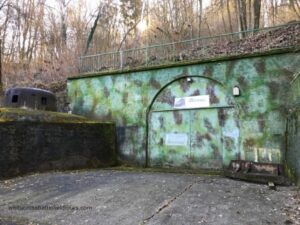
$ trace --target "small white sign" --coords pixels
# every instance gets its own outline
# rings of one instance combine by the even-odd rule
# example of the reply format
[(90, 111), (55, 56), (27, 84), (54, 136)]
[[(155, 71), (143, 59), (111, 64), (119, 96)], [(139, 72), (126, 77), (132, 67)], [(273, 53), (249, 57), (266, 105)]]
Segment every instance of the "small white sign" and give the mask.
[(165, 145), (170, 146), (187, 146), (188, 142), (188, 135), (185, 133), (167, 133), (166, 136), (165, 141)]
[(201, 95), (199, 96), (183, 97), (175, 98), (174, 104), (174, 108), (180, 109), (195, 108), (203, 108), (208, 107), (210, 106), (209, 95)]

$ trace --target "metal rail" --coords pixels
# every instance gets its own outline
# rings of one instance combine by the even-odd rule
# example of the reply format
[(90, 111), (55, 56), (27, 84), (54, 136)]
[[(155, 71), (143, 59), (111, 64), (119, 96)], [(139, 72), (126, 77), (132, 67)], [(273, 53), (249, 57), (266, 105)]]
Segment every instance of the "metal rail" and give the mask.
[[(266, 28), (225, 34), (209, 37), (205, 37), (157, 45), (148, 46), (141, 48), (131, 49), (97, 54), (91, 55), (81, 56), (79, 60), (79, 67), (81, 73), (102, 71), (119, 70), (143, 66), (160, 65), (182, 61), (201, 60), (224, 56), (231, 56), (249, 53), (256, 53), (296, 46), (300, 46), (300, 22), (296, 22), (278, 26)], [(286, 33), (283, 39), (281, 31)]]

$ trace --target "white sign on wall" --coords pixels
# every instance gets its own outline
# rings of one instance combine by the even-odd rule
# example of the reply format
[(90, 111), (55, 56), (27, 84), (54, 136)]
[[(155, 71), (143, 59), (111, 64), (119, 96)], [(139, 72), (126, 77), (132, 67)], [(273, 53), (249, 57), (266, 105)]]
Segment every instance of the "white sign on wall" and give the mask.
[(175, 98), (174, 104), (174, 108), (180, 109), (195, 108), (203, 108), (208, 107), (210, 106), (209, 95), (201, 95), (199, 96), (183, 97)]
[(187, 146), (188, 142), (188, 135), (185, 133), (167, 133), (166, 136), (165, 141), (165, 145), (170, 146)]

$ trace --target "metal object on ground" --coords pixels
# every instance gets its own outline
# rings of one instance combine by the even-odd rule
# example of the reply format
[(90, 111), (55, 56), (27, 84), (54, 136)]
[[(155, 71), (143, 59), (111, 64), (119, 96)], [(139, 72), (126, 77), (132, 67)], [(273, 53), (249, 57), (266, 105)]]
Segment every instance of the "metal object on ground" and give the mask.
[(269, 183), (271, 182), (275, 184), (287, 184), (287, 181), (283, 174), (283, 166), (280, 164), (266, 163), (262, 163), (250, 161), (240, 160), (232, 160), (230, 163), (228, 168), (224, 171), (225, 175), (226, 176), (231, 178), (245, 180), (262, 183)]
[(34, 88), (13, 88), (9, 89), (5, 92), (4, 105), (6, 107), (27, 108), (39, 110), (55, 111), (57, 110), (56, 103), (56, 96), (51, 92), (46, 90)]
[(276, 185), (272, 182), (268, 182), (268, 185), (269, 189), (274, 190), (276, 190)]

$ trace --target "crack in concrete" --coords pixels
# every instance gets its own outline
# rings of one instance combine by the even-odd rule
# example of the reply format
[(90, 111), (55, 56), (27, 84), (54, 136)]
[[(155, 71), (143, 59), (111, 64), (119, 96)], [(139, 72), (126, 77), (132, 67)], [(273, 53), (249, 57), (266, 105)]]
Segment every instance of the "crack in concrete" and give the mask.
[(150, 216), (144, 219), (141, 225), (144, 225), (148, 223), (153, 217), (157, 215), (162, 211), (170, 206), (174, 201), (185, 193), (192, 188), (192, 186), (198, 182), (197, 180), (187, 186), (180, 192), (174, 196), (174, 197), (168, 200), (165, 200), (161, 206)]

